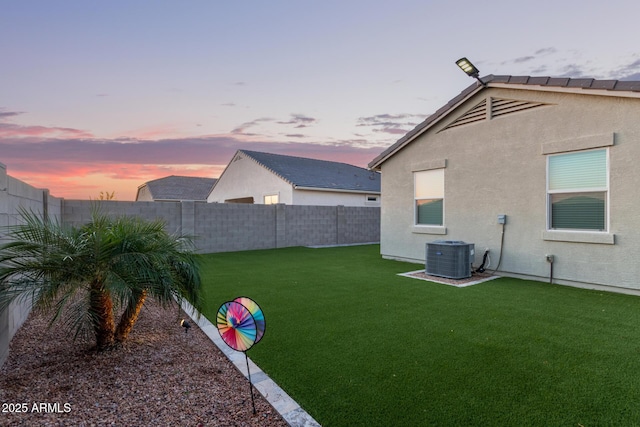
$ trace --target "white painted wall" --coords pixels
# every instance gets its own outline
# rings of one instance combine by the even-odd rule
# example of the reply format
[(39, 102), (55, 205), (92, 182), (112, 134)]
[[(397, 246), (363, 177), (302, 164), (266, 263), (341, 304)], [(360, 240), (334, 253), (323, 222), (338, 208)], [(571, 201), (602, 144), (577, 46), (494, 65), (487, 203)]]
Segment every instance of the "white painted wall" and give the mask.
[(298, 205), (338, 206), (336, 205), (351, 206), (355, 206), (380, 207), (380, 196), (372, 193), (369, 195), (378, 197), (378, 202), (367, 202), (367, 194), (359, 193), (318, 191), (310, 190), (296, 190), (293, 191), (293, 204)]
[(288, 183), (250, 158), (241, 153), (237, 153), (222, 174), (214, 187), (207, 200), (210, 203), (222, 203), (229, 199), (253, 197), (256, 204), (263, 204), (264, 195), (279, 194), (279, 203), (292, 204), (292, 186)]
[[(490, 88), (477, 94), (382, 165), (381, 252), (383, 256), (423, 262), (425, 258), (425, 243), (436, 240), (461, 240), (475, 244), (477, 265), (485, 248), (489, 248), (495, 268), (500, 253), (501, 227), (496, 221), (499, 214), (507, 214), (501, 270), (502, 274), (548, 280), (549, 266), (544, 255), (555, 255), (554, 276), (556, 282), (593, 288), (608, 287), (640, 291), (637, 262), (640, 257), (640, 166), (640, 99), (496, 88)], [(608, 140), (616, 142), (610, 149), (610, 231), (596, 236), (590, 244), (584, 235), (555, 233), (556, 241), (546, 231), (546, 148), (559, 147), (566, 150), (606, 144)], [(429, 167), (445, 163), (445, 227), (439, 230), (414, 226), (413, 170)], [(544, 102), (551, 105), (445, 130), (446, 126), (488, 96)], [(584, 242), (570, 242), (575, 237)]]
[(226, 200), (249, 197), (253, 197), (255, 204), (263, 204), (264, 196), (274, 194), (279, 194), (279, 203), (300, 205), (335, 206), (339, 205), (350, 206), (364, 206), (379, 207), (380, 203), (367, 202), (366, 194), (359, 193), (305, 190), (295, 190), (292, 185), (252, 159), (241, 153), (236, 154), (220, 177), (208, 198), (208, 203), (222, 203)]

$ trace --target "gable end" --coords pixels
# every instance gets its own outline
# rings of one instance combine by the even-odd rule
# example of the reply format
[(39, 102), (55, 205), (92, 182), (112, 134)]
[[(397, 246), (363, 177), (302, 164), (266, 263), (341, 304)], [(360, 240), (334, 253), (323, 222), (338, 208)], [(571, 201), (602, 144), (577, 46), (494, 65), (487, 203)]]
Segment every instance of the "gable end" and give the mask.
[(440, 132), (456, 127), (468, 124), (491, 119), (506, 115), (536, 108), (551, 105), (545, 103), (508, 99), (488, 97), (473, 107), (466, 113), (441, 130)]

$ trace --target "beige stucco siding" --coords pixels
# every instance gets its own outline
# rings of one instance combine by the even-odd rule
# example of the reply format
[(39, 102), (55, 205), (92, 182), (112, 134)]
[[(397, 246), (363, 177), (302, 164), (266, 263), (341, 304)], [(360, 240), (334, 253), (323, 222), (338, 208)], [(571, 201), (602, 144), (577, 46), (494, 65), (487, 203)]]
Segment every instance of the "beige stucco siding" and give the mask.
[(137, 195), (136, 201), (153, 201), (153, 199), (147, 185), (146, 184), (140, 187), (139, 187)]
[[(476, 245), (476, 266), (485, 248), (489, 248), (494, 268), (498, 260), (502, 228), (496, 219), (499, 214), (507, 214), (501, 271), (506, 274), (519, 275), (546, 280), (550, 271), (544, 255), (555, 255), (554, 276), (558, 282), (587, 286), (596, 285), (640, 289), (636, 263), (640, 256), (640, 198), (637, 193), (640, 183), (640, 99), (492, 88), (480, 92), (382, 164), (381, 253), (387, 257), (424, 261), (425, 243), (435, 240), (462, 240)], [(561, 149), (587, 148), (609, 144), (610, 173), (609, 200), (610, 220), (608, 233), (600, 233), (588, 243), (548, 240), (554, 238), (583, 240), (584, 234), (546, 233), (546, 156), (542, 147)], [(441, 231), (414, 226), (413, 171), (445, 164), (445, 226)], [(444, 130), (444, 128), (487, 97), (542, 102), (548, 105)], [(430, 234), (423, 231), (443, 233), (446, 228), (446, 234)]]

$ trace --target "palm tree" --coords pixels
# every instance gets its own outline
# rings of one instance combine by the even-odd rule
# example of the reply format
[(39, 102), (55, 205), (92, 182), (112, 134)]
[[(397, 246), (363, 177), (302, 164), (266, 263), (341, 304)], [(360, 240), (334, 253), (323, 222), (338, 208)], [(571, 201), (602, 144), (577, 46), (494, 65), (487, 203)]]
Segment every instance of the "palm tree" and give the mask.
[[(133, 217), (112, 218), (95, 211), (91, 222), (81, 227), (72, 227), (40, 217), (32, 212), (22, 211), (23, 224), (9, 227), (9, 237), (12, 241), (0, 246), (0, 311), (15, 300), (29, 300), (32, 304), (53, 310), (53, 322), (60, 319), (66, 327), (75, 331), (75, 336), (93, 332), (97, 349), (102, 350), (126, 339), (136, 321), (145, 300), (149, 296), (166, 306), (187, 297), (196, 308), (200, 308), (200, 279), (197, 256), (192, 249), (191, 241), (184, 236), (167, 234), (161, 221), (147, 221)], [(122, 307), (122, 314), (116, 326), (115, 311)]]

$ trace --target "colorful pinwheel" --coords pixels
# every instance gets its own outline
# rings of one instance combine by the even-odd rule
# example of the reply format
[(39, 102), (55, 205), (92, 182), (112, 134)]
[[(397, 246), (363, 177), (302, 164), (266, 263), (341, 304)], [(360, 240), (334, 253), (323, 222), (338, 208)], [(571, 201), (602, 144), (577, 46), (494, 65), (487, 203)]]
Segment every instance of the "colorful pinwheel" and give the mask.
[(256, 328), (257, 332), (255, 340), (255, 343), (258, 343), (262, 338), (265, 332), (266, 326), (264, 315), (259, 305), (253, 300), (247, 297), (237, 297), (234, 301), (239, 303), (248, 309), (253, 317), (256, 324)]
[(248, 356), (246, 352), (250, 348), (256, 343), (260, 341), (264, 334), (266, 325), (264, 315), (261, 309), (256, 302), (247, 297), (238, 297), (235, 300), (223, 303), (217, 312), (216, 323), (219, 333), (225, 343), (234, 350), (244, 352), (247, 368), (247, 372), (253, 409), (253, 413), (256, 413)]
[(230, 301), (225, 303), (219, 308), (216, 321), (218, 330), (225, 343), (235, 350), (245, 352), (256, 342), (257, 332), (256, 323), (249, 309), (240, 303), (235, 301)]

